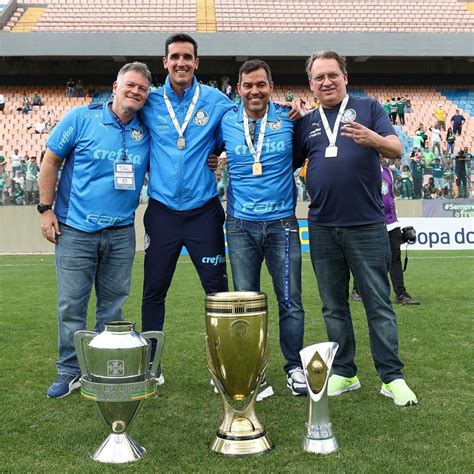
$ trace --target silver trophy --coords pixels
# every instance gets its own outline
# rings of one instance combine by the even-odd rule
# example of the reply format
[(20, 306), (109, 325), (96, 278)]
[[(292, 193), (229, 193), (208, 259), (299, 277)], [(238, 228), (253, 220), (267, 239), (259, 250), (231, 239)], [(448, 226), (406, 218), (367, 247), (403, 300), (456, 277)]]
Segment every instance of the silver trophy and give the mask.
[[(91, 457), (95, 460), (106, 463), (124, 463), (137, 460), (145, 454), (146, 450), (138, 444), (127, 434), (126, 430), (138, 412), (144, 400), (154, 394), (156, 390), (155, 374), (161, 358), (164, 344), (164, 333), (151, 331), (140, 334), (134, 330), (134, 323), (127, 321), (113, 321), (105, 325), (105, 330), (99, 334), (89, 331), (77, 331), (74, 336), (76, 351), (82, 374), (81, 381), (81, 391), (82, 395), (95, 401), (100, 413), (112, 432)], [(154, 357), (151, 361), (151, 342), (147, 339), (156, 339), (157, 345)]]
[(306, 433), (303, 443), (303, 449), (309, 452), (323, 454), (328, 454), (338, 450), (338, 445), (332, 427), (329, 416), (328, 397), (327, 393), (329, 376), (335, 355), (339, 345), (330, 341), (309, 346), (300, 351), (301, 359), (308, 389), (308, 415), (306, 425)]

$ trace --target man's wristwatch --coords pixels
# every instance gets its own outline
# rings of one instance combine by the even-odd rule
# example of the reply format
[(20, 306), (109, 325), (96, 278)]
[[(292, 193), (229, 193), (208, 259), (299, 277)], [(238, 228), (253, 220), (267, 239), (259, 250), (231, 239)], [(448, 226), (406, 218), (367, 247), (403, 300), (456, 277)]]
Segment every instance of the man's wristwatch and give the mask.
[(41, 204), (41, 203), (37, 205), (37, 211), (41, 214), (47, 211), (47, 210), (51, 210), (53, 206), (51, 205)]

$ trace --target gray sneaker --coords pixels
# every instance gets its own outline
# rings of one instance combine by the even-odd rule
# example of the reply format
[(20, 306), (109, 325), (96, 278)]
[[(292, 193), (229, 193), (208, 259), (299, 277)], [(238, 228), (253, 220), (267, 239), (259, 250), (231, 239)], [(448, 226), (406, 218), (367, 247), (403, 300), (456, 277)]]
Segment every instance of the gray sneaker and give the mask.
[(355, 301), (361, 302), (362, 300), (362, 299), (357, 289), (353, 289), (351, 295), (351, 299)]
[(419, 301), (411, 297), (408, 293), (405, 292), (395, 298), (395, 303), (402, 305), (420, 305)]

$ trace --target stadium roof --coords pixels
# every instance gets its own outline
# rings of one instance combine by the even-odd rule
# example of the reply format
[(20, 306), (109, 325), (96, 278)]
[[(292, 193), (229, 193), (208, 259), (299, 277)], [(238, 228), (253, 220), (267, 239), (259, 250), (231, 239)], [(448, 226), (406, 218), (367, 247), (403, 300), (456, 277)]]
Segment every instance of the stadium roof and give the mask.
[[(200, 57), (230, 57), (305, 58), (316, 50), (333, 49), (346, 56), (359, 58), (363, 61), (371, 57), (387, 58), (388, 57), (433, 59), (447, 57), (465, 58), (474, 61), (474, 33), (444, 33), (440, 34), (424, 33), (243, 33), (200, 33), (192, 32), (191, 35), (198, 41)], [(171, 33), (72, 33), (36, 32), (34, 33), (0, 33), (0, 57), (77, 57), (163, 57), (165, 40)]]

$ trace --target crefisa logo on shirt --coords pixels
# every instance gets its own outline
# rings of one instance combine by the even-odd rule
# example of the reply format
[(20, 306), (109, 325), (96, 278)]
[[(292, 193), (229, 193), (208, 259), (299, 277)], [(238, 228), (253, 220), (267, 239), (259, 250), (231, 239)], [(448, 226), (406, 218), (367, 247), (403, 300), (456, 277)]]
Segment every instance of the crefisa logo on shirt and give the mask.
[(343, 113), (341, 120), (342, 123), (347, 123), (355, 121), (357, 115), (355, 110), (353, 109), (346, 109)]
[(279, 119), (275, 122), (268, 122), (267, 126), (273, 130), (277, 130), (281, 129), (282, 125), (282, 122), (280, 118), (277, 118)]
[(143, 135), (143, 131), (140, 127), (139, 129), (132, 128), (130, 132), (130, 133), (132, 140), (136, 141), (140, 141), (143, 139), (144, 133)]
[(199, 126), (203, 126), (207, 124), (209, 119), (209, 117), (207, 113), (203, 110), (198, 110), (194, 116), (193, 120), (195, 124)]

